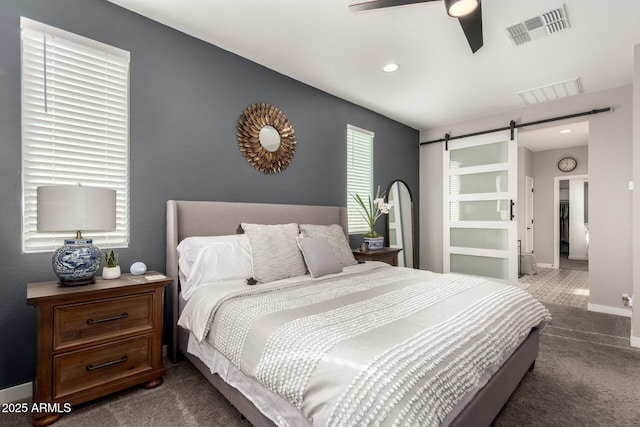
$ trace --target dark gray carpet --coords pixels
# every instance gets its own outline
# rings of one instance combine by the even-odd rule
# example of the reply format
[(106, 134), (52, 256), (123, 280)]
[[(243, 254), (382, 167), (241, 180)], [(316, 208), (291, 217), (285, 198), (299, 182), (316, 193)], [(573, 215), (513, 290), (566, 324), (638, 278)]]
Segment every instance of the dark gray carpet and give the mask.
[(535, 369), (526, 376), (494, 422), (495, 427), (510, 426), (640, 426), (640, 350), (629, 347), (630, 319), (606, 314), (588, 312), (578, 308), (544, 303), (553, 314), (553, 320), (541, 336), (540, 352)]
[[(548, 426), (640, 426), (640, 350), (629, 347), (630, 323), (628, 318), (589, 312), (573, 307), (545, 304), (553, 314), (553, 320), (542, 334), (540, 352), (534, 371), (529, 372), (492, 425), (496, 427)], [(53, 426), (70, 426), (250, 426), (202, 377), (188, 362), (184, 361), (174, 365), (166, 362), (167, 372), (164, 384), (153, 390), (138, 388), (76, 408)], [(30, 417), (1, 414), (0, 424), (4, 426), (30, 426)]]

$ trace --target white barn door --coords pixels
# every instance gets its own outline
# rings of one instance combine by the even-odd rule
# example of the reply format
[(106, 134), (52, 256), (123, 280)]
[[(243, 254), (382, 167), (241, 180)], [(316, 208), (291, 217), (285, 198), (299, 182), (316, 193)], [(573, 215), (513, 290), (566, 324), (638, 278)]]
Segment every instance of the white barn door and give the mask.
[(443, 158), (444, 184), (443, 265), (445, 274), (449, 272), (481, 276), (517, 286), (518, 271), (517, 224), (517, 150), (516, 129), (452, 140), (445, 144)]

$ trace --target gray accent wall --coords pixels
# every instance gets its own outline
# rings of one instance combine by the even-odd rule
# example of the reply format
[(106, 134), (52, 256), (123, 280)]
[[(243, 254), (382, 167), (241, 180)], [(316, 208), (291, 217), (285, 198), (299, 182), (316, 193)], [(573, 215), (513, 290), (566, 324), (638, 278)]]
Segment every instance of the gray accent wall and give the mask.
[[(129, 249), (118, 250), (122, 267), (126, 272), (134, 261), (144, 261), (150, 269), (163, 272), (165, 263), (165, 204), (168, 199), (207, 200), (328, 205), (344, 206), (346, 202), (346, 128), (349, 124), (375, 132), (374, 153), (374, 183), (386, 188), (393, 179), (401, 179), (409, 184), (415, 199), (415, 215), (419, 219), (418, 158), (419, 131), (267, 69), (243, 58), (154, 22), (103, 0), (3, 0), (0, 4), (0, 205), (1, 268), (0, 301), (0, 389), (32, 381), (35, 370), (36, 312), (26, 301), (26, 283), (54, 279), (49, 253), (21, 254), (20, 15), (28, 18), (112, 45), (131, 52), (130, 93), (130, 138), (131, 236)], [(297, 151), (290, 166), (280, 174), (267, 175), (257, 171), (242, 157), (235, 140), (237, 120), (244, 109), (256, 102), (270, 103), (281, 109), (293, 125), (297, 136)], [(378, 221), (378, 232), (384, 233), (384, 221)], [(352, 236), (352, 246), (359, 244), (360, 236)]]

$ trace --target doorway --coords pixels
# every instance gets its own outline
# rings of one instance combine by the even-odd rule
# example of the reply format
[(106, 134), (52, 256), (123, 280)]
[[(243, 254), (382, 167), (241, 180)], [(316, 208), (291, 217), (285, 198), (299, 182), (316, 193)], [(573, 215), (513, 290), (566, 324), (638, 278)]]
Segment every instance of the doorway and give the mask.
[(588, 223), (588, 175), (573, 175), (575, 176), (554, 177), (554, 205), (557, 216), (554, 223), (554, 265), (561, 269), (588, 271), (589, 228)]
[[(522, 241), (523, 252), (527, 247), (528, 241), (532, 240), (533, 254), (537, 268), (536, 274), (524, 274), (519, 280), (519, 286), (544, 302), (587, 309), (589, 292), (588, 262), (587, 230), (588, 226), (588, 209), (584, 209), (585, 203), (588, 207), (588, 122), (576, 122), (519, 132), (519, 179), (524, 198), (529, 192), (529, 182), (535, 183), (533, 215), (533, 226), (530, 239), (526, 226), (519, 229), (519, 237)], [(570, 187), (582, 186), (581, 198), (574, 198), (573, 203), (583, 202), (581, 208), (566, 209), (569, 216), (567, 230), (571, 233), (571, 215), (578, 212), (581, 217), (574, 220), (575, 224), (582, 226), (582, 230), (573, 231), (574, 236), (582, 233), (582, 254), (579, 250), (581, 244), (575, 242), (572, 248), (570, 237), (564, 236), (567, 243), (561, 247), (560, 224), (560, 183), (566, 179), (567, 196), (562, 199), (569, 201)], [(562, 171), (558, 163), (565, 157), (577, 158), (577, 167), (571, 171)], [(526, 200), (522, 205), (521, 216), (525, 225), (528, 212)], [(561, 249), (567, 254), (561, 258)], [(567, 263), (577, 263), (572, 266)]]

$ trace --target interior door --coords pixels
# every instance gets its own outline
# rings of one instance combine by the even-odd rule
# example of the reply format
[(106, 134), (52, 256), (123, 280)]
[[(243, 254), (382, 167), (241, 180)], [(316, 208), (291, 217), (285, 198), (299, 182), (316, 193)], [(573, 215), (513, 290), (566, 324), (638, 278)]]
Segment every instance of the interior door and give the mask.
[(533, 253), (533, 237), (534, 223), (533, 218), (534, 196), (534, 186), (532, 177), (526, 176), (525, 180), (525, 244), (523, 249), (527, 253)]
[(517, 150), (516, 129), (447, 141), (444, 151), (444, 192), (443, 267), (445, 273), (452, 272), (486, 277), (505, 283), (517, 285), (518, 270), (517, 265), (517, 217), (516, 213), (517, 191)]

